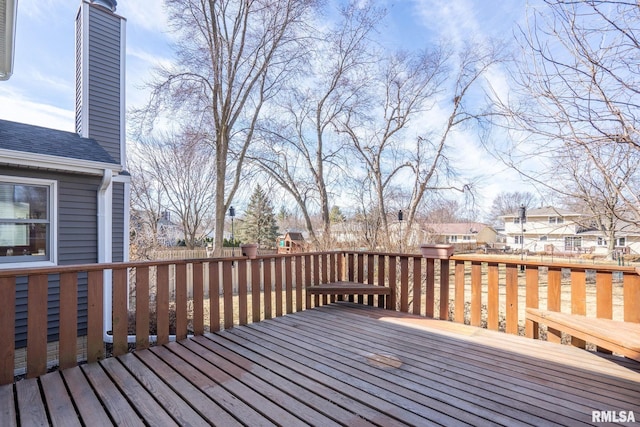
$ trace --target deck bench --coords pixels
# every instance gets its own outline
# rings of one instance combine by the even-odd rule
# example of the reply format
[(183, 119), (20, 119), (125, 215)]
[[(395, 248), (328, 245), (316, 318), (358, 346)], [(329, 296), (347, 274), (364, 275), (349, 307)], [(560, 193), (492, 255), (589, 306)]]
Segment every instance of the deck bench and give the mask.
[[(310, 295), (331, 295), (342, 296), (347, 295), (351, 296), (358, 295), (377, 295), (386, 300), (391, 294), (391, 288), (384, 286), (379, 286), (368, 284), (346, 281), (336, 281), (338, 282), (333, 282), (315, 285), (307, 287), (306, 290)], [(384, 306), (383, 302), (380, 306)]]
[(574, 337), (635, 360), (640, 362), (640, 323), (623, 322), (607, 319), (587, 317), (585, 316), (530, 308), (526, 308), (526, 318), (534, 323), (534, 330), (537, 330), (538, 324), (544, 324), (551, 328), (564, 332)]

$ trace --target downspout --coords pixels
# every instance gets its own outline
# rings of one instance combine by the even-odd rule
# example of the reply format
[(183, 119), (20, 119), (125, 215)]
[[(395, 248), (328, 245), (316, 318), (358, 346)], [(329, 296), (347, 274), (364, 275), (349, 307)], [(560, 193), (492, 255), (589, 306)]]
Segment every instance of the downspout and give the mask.
[[(112, 211), (113, 173), (111, 169), (104, 169), (103, 178), (97, 195), (98, 249), (98, 263), (112, 263)], [(103, 270), (103, 336), (107, 336), (106, 331), (112, 330), (112, 270)]]

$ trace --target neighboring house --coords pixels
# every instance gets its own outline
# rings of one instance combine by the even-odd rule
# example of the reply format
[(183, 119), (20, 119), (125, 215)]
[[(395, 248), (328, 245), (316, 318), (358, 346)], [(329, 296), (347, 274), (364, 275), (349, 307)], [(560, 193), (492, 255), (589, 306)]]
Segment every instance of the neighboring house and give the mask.
[[(507, 238), (507, 244), (516, 250), (522, 249), (535, 252), (576, 253), (590, 253), (605, 256), (609, 256), (607, 237), (602, 231), (582, 226), (586, 216), (577, 212), (551, 207), (544, 207), (527, 210), (525, 220), (521, 222), (518, 213), (503, 216)], [(629, 224), (619, 227), (616, 231), (615, 251), (626, 254), (635, 253), (640, 253), (640, 228)]]
[(470, 247), (485, 246), (491, 246), (496, 243), (498, 235), (497, 231), (492, 227), (486, 224), (475, 222), (464, 222), (460, 223), (430, 223), (424, 224), (423, 229), (425, 236), (423, 241), (433, 243), (443, 243), (452, 244), (460, 246), (465, 245)]
[(522, 249), (536, 252), (543, 251), (571, 252), (581, 250), (583, 240), (576, 235), (584, 229), (579, 224), (583, 214), (549, 206), (539, 208), (527, 210), (525, 219), (521, 221), (518, 212), (502, 216), (505, 226), (505, 233), (507, 237), (507, 244), (516, 250)]
[(619, 255), (640, 254), (640, 228), (632, 224), (627, 223), (616, 226), (615, 233), (615, 241), (613, 244), (613, 254), (609, 253), (610, 250), (607, 238), (600, 230), (586, 230), (578, 233), (578, 237), (580, 237), (583, 248), (596, 255), (607, 256), (613, 255), (613, 258), (617, 258)]
[[(89, 1), (83, 0), (76, 18), (76, 133), (0, 120), (0, 268), (19, 268), (104, 262), (127, 261), (129, 250), (128, 226), (129, 218), (129, 176), (126, 170), (124, 79), (124, 18), (115, 14), (116, 0)], [(58, 305), (56, 301), (59, 284), (57, 277), (49, 276), (48, 341), (57, 340)], [(26, 332), (26, 283), (19, 280), (17, 303), (17, 347), (23, 346)], [(79, 278), (79, 333), (86, 329), (86, 275)], [(110, 302), (110, 278), (105, 276), (105, 304)], [(110, 306), (105, 311), (105, 325), (110, 328)]]

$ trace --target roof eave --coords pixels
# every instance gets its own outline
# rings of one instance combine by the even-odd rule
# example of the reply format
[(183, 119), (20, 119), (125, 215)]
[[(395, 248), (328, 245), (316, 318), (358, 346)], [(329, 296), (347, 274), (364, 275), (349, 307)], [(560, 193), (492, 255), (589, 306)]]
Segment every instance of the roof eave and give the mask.
[(8, 80), (11, 76), (13, 72), (15, 37), (15, 26), (17, 14), (17, 0), (0, 0), (0, 10), (4, 9), (2, 14), (0, 16), (5, 16), (4, 30), (3, 34), (0, 34), (0, 42), (3, 43), (4, 55), (0, 55), (0, 80)]
[(5, 164), (25, 167), (46, 169), (92, 175), (102, 176), (105, 169), (110, 169), (115, 175), (121, 172), (125, 169), (119, 164), (94, 161), (40, 154), (4, 149), (0, 149), (0, 163)]

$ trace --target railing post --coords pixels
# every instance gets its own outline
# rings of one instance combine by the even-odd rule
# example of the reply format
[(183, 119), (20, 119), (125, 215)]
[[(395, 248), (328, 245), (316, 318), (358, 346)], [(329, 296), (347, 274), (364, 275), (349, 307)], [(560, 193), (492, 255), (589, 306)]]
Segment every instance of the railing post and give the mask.
[(623, 274), (623, 279), (624, 321), (628, 322), (640, 323), (640, 269), (636, 267), (636, 274), (632, 273)]
[(264, 315), (265, 319), (272, 319), (272, 295), (273, 291), (272, 282), (272, 275), (271, 270), (272, 258), (266, 258), (262, 260), (263, 273), (264, 293)]
[(482, 295), (482, 285), (481, 281), (482, 275), (482, 265), (478, 262), (472, 262), (471, 269), (471, 291), (470, 324), (477, 327), (481, 326), (481, 317), (482, 305), (481, 301)]
[(195, 335), (204, 335), (204, 270), (202, 262), (193, 262), (193, 329)]
[[(571, 314), (586, 315), (586, 274), (584, 270), (571, 270)], [(573, 336), (571, 341), (573, 346), (581, 348), (585, 348), (585, 341), (574, 337)]]
[(512, 334), (518, 335), (518, 266), (515, 264), (508, 264), (506, 268), (506, 332)]
[(219, 262), (215, 261), (209, 262), (209, 300), (210, 322), (209, 327), (211, 331), (220, 331), (220, 285), (219, 276), (220, 272), (219, 267)]
[[(562, 272), (560, 268), (553, 268), (549, 267), (547, 281), (548, 279), (547, 310), (559, 312), (561, 311), (561, 280)], [(548, 328), (547, 333), (547, 341), (551, 342), (560, 343), (561, 341), (561, 332), (553, 328)]]
[(149, 347), (149, 331), (150, 327), (149, 312), (149, 268), (147, 267), (140, 266), (136, 268), (136, 349), (139, 350), (145, 349)]
[(422, 299), (421, 295), (422, 281), (422, 266), (420, 257), (413, 257), (413, 314), (420, 315), (421, 313), (421, 305)]
[(498, 263), (489, 263), (488, 266), (487, 279), (488, 283), (487, 304), (487, 329), (498, 331), (499, 327), (499, 267)]
[(87, 337), (87, 363), (97, 362), (105, 357), (105, 349), (103, 335), (103, 309), (104, 305), (103, 282), (103, 270), (88, 271), (88, 308)]
[(0, 385), (8, 384), (12, 383), (14, 378), (15, 340), (14, 333), (15, 329), (16, 299), (16, 277), (2, 277), (0, 280), (0, 333), (10, 330), (9, 339), (3, 341), (3, 343), (0, 347)]
[[(538, 267), (528, 266), (526, 270), (526, 302), (525, 304), (526, 308), (539, 308), (539, 272)], [(538, 324), (528, 319), (525, 322), (525, 333), (528, 338), (538, 339), (539, 335), (539, 329)]]
[(465, 261), (457, 260), (455, 262), (454, 280), (455, 288), (454, 315), (454, 321), (458, 323), (464, 323), (465, 311)]

